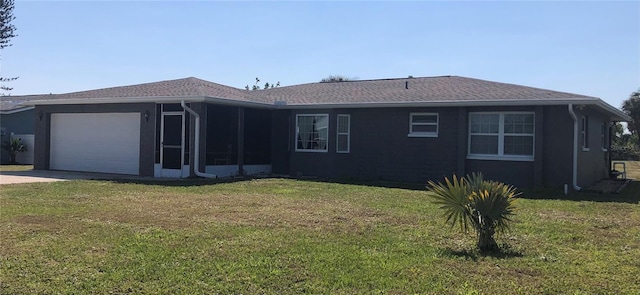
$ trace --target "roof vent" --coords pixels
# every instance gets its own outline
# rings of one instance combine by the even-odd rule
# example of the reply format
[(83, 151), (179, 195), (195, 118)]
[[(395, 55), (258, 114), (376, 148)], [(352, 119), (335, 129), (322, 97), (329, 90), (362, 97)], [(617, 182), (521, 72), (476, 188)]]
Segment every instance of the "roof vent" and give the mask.
[(408, 85), (408, 81), (405, 81), (405, 89), (409, 89)]

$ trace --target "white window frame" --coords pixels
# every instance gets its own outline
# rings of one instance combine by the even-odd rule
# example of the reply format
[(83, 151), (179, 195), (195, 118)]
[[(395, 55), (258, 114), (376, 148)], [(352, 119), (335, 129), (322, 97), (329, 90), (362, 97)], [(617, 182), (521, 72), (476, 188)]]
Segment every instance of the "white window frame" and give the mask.
[[(336, 118), (336, 153), (350, 153), (350, 114), (338, 114)], [(346, 136), (347, 140), (347, 145), (346, 150), (340, 150), (339, 144), (339, 140), (340, 136)], [(346, 118), (347, 122), (347, 132), (340, 132), (339, 127), (340, 129), (340, 118)]]
[[(324, 113), (325, 114), (296, 114), (296, 121), (295, 123), (296, 129), (294, 141), (294, 147), (296, 152), (312, 152), (327, 153), (329, 145), (329, 131), (330, 123), (328, 114)], [(298, 149), (299, 126), (298, 125), (300, 117), (326, 117), (327, 126), (326, 129), (326, 141), (325, 149)]]
[[(417, 113), (410, 113), (409, 120), (409, 132), (408, 137), (438, 137), (439, 123), (439, 113), (415, 112)], [(436, 116), (436, 123), (414, 123), (413, 120), (414, 116), (423, 116), (425, 115), (432, 116)], [(436, 132), (423, 132), (413, 131), (413, 126), (436, 126)]]
[[(469, 112), (468, 117), (468, 140), (467, 159), (484, 160), (493, 160), (516, 161), (535, 161), (535, 144), (536, 140), (535, 136), (536, 132), (535, 127), (535, 112), (520, 112), (518, 111), (514, 112), (508, 111), (510, 112)], [(525, 115), (534, 115), (533, 127), (533, 131), (531, 134), (523, 133), (505, 133), (504, 130), (505, 114), (518, 115), (518, 114)], [(532, 155), (504, 155), (504, 140), (505, 136), (531, 136), (533, 144), (532, 149)], [(471, 135), (489, 135), (498, 137), (498, 154), (471, 154)], [(475, 114), (480, 115), (498, 115), (499, 117), (498, 125), (499, 129), (498, 133), (471, 133), (471, 116)]]
[(585, 151), (590, 151), (589, 144), (589, 117), (587, 116), (582, 116), (581, 121), (581, 128), (580, 126), (582, 141), (582, 150)]

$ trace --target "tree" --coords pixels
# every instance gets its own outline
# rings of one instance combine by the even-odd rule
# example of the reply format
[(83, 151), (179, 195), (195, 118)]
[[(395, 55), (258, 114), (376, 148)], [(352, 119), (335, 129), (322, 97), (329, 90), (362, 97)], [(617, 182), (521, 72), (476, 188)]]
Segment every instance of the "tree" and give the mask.
[(624, 126), (618, 122), (612, 126), (611, 131), (612, 140), (611, 143), (611, 159), (616, 160), (640, 160), (640, 149), (638, 149), (638, 134), (637, 132), (633, 134), (627, 133), (624, 132)]
[[(257, 76), (255, 79), (256, 81), (254, 85), (250, 88), (249, 85), (246, 85), (245, 88), (247, 90), (259, 90), (261, 89), (259, 85), (257, 84), (261, 81), (260, 80)], [(279, 81), (275, 84), (266, 82), (263, 89), (265, 89), (276, 88), (280, 86), (280, 82)]]
[(637, 134), (640, 130), (640, 88), (636, 91), (631, 93), (629, 98), (623, 102), (622, 109), (625, 113), (631, 117), (631, 121), (628, 124), (628, 128), (632, 134)]
[(321, 83), (342, 82), (355, 80), (341, 75), (331, 75), (327, 77), (320, 80)]
[(21, 142), (21, 138), (15, 138), (11, 137), (8, 141), (4, 141), (2, 144), (2, 148), (8, 151), (9, 152), (10, 164), (16, 164), (16, 157), (18, 152), (23, 152), (27, 151), (26, 145)]
[(470, 225), (477, 234), (477, 248), (482, 252), (499, 250), (493, 234), (507, 230), (515, 209), (515, 197), (519, 194), (514, 187), (500, 182), (484, 180), (482, 174), (475, 173), (464, 178), (458, 178), (454, 175), (451, 181), (445, 177), (445, 183), (428, 182), (429, 195), (435, 199), (435, 203), (441, 205), (440, 208), (445, 211), (446, 222), (454, 226), (458, 223), (463, 231), (467, 231)]
[[(10, 41), (12, 38), (17, 36), (15, 33), (16, 27), (10, 23), (16, 18), (13, 15), (14, 4), (14, 0), (0, 0), (0, 20), (1, 24), (0, 29), (0, 51), (3, 49), (12, 45)], [(0, 83), (12, 81), (17, 79), (17, 77), (10, 78), (0, 77)], [(1, 84), (0, 89), (7, 91), (11, 90), (12, 88)]]

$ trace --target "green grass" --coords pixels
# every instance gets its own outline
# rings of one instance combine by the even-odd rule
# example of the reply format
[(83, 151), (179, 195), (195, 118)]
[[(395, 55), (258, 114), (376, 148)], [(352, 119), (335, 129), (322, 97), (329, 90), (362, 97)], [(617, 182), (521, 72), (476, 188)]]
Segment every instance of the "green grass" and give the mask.
[(279, 179), (263, 179), (219, 184), (203, 181), (148, 183), (130, 183), (103, 181), (84, 181), (7, 185), (0, 188), (0, 294), (211, 294), (296, 294), (300, 293), (327, 294), (416, 294), (636, 294), (640, 288), (640, 206), (638, 202), (640, 183), (634, 182), (620, 195), (576, 193), (566, 197), (554, 190), (527, 193), (518, 203), (516, 221), (511, 232), (497, 238), (506, 250), (493, 256), (483, 256), (474, 251), (474, 237), (446, 227), (438, 208), (430, 202), (424, 191)]
[(5, 171), (22, 171), (31, 170), (33, 169), (33, 165), (0, 165), (0, 172)]

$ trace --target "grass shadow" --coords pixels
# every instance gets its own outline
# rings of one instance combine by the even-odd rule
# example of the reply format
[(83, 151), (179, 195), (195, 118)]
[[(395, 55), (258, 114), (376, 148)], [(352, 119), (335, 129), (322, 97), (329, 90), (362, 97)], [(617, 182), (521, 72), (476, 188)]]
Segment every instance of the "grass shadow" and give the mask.
[(352, 185), (372, 187), (391, 188), (411, 190), (426, 190), (426, 183), (419, 183), (401, 182), (381, 180), (373, 180), (350, 178), (341, 178), (337, 179), (323, 178), (303, 178), (299, 180), (301, 180), (317, 182), (332, 183)]
[[(180, 187), (190, 187), (214, 185), (221, 184), (241, 182), (265, 178), (263, 177), (248, 177), (231, 177), (211, 179), (199, 178), (166, 179), (150, 178), (126, 178), (106, 179), (109, 181), (114, 183), (129, 184), (154, 185), (155, 186)], [(104, 179), (94, 179), (97, 180), (106, 180)]]
[(232, 177), (227, 177), (212, 179), (208, 179), (195, 177), (191, 178), (171, 179), (167, 179), (147, 177), (130, 177), (125, 176), (121, 177), (115, 177), (110, 179), (102, 178), (91, 178), (94, 180), (108, 180), (115, 183), (126, 183), (148, 185), (167, 186), (172, 187), (181, 186), (185, 187), (211, 185), (227, 183), (233, 183), (267, 178), (280, 179), (295, 179), (302, 181), (321, 183), (332, 183), (373, 187), (392, 188), (412, 190), (426, 190), (426, 185), (417, 183), (407, 183), (376, 180), (340, 179), (319, 178), (313, 177), (306, 177), (296, 178), (284, 176), (254, 176)]
[(481, 257), (488, 257), (504, 259), (509, 258), (515, 258), (524, 256), (521, 252), (514, 249), (510, 246), (506, 244), (502, 244), (496, 251), (481, 252), (476, 249), (471, 250), (467, 249), (453, 249), (448, 247), (444, 249), (441, 249), (441, 253), (445, 256), (454, 257), (458, 257), (468, 259), (473, 261), (477, 261)]
[(636, 181), (632, 181), (618, 193), (604, 193), (589, 191), (573, 191), (565, 195), (561, 188), (529, 189), (523, 189), (519, 198), (545, 200), (559, 200), (580, 201), (603, 202), (611, 202), (637, 204), (640, 203), (640, 182)]

